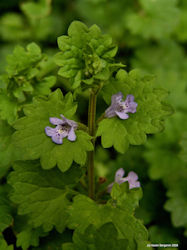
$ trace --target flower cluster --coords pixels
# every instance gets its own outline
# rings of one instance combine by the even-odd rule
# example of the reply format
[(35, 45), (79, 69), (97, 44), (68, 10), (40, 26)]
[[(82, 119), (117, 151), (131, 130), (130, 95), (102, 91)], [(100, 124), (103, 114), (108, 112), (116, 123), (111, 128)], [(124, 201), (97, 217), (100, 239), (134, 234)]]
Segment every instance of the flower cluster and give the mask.
[(132, 95), (127, 95), (126, 100), (124, 101), (122, 101), (123, 97), (123, 94), (120, 92), (112, 96), (111, 101), (111, 105), (105, 112), (105, 117), (110, 118), (116, 116), (117, 116), (121, 119), (128, 119), (129, 117), (130, 116), (126, 113), (135, 113), (138, 104), (135, 102), (134, 101), (134, 96)]
[(62, 144), (63, 142), (63, 138), (68, 137), (66, 138), (70, 141), (74, 141), (76, 140), (76, 136), (75, 131), (77, 128), (77, 124), (75, 121), (67, 119), (62, 115), (60, 115), (62, 119), (51, 117), (49, 120), (51, 124), (56, 125), (55, 129), (48, 126), (45, 128), (45, 132), (47, 136), (51, 137), (53, 142), (57, 144)]
[(114, 182), (109, 185), (108, 186), (107, 191), (110, 193), (114, 184), (115, 183), (116, 183), (120, 184), (125, 182), (128, 181), (129, 185), (129, 189), (136, 188), (140, 187), (140, 182), (138, 180), (138, 175), (134, 172), (133, 171), (129, 172), (128, 176), (127, 177), (123, 177), (125, 173), (126, 172), (122, 169), (124, 168), (121, 168), (116, 171), (115, 178)]

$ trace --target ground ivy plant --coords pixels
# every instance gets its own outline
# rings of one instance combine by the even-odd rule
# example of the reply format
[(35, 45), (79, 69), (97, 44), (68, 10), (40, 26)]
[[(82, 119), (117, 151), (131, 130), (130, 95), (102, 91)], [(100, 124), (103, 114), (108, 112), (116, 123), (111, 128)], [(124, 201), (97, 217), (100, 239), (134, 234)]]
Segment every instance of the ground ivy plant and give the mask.
[[(54, 60), (59, 67), (57, 71), (46, 70), (46, 56), (42, 54), (38, 45), (31, 43), (25, 48), (18, 46), (8, 58), (8, 64), (6, 73), (0, 77), (0, 176), (2, 184), (0, 188), (0, 229), (2, 233), (9, 227), (17, 239), (15, 244), (24, 250), (28, 249), (51, 249), (74, 250), (95, 249), (100, 250), (107, 249), (140, 250), (147, 249), (148, 233), (142, 222), (135, 215), (135, 211), (142, 196), (141, 179), (134, 171), (125, 174), (125, 161), (123, 169), (120, 166), (113, 177), (113, 182), (108, 182), (105, 176), (96, 176), (95, 169), (95, 153), (100, 141), (104, 149), (113, 147), (117, 152), (124, 154), (130, 145), (139, 145), (144, 143), (148, 134), (153, 134), (162, 130), (165, 117), (172, 113), (171, 107), (163, 102), (168, 93), (161, 88), (157, 88), (154, 77), (145, 75), (136, 69), (129, 72), (124, 70), (124, 65), (114, 59), (117, 49), (110, 36), (102, 34), (98, 26), (94, 25), (89, 28), (84, 24), (78, 21), (73, 21), (70, 26), (67, 34), (58, 38), (59, 52), (55, 55)], [(79, 116), (79, 107), (78, 96), (88, 97), (88, 123), (84, 125)], [(70, 91), (65, 93), (60, 85), (55, 86), (55, 71), (63, 79), (69, 81)], [(0, 249), (13, 249), (12, 245), (8, 246), (2, 234), (0, 238)], [(103, 113), (98, 115), (96, 108), (98, 98), (103, 106)]]

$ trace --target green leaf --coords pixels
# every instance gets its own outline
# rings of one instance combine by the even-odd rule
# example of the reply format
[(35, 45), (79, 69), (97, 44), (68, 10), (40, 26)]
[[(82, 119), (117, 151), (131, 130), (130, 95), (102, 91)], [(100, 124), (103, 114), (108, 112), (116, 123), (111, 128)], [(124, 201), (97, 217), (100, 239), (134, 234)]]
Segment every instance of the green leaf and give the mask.
[(60, 114), (63, 114), (65, 117), (70, 118), (74, 115), (77, 106), (73, 102), (73, 98), (70, 93), (63, 97), (62, 93), (59, 89), (50, 95), (48, 99), (42, 99), (38, 98), (34, 100), (33, 104), (28, 105), (24, 110), (26, 116), (20, 119), (15, 123), (15, 127), (18, 131), (14, 133), (13, 139), (16, 150), (19, 151), (22, 156), (21, 160), (32, 160), (40, 158), (42, 168), (47, 169), (53, 168), (57, 164), (60, 170), (64, 172), (64, 171), (68, 170), (71, 165), (74, 161), (80, 165), (84, 165), (86, 161), (87, 151), (93, 150), (93, 146), (90, 140), (92, 138), (85, 132), (77, 129), (75, 132), (77, 137), (76, 141), (72, 142), (65, 138), (62, 145), (55, 144), (45, 133), (45, 126), (52, 126), (49, 122), (49, 117), (55, 117), (60, 118)]
[(179, 227), (183, 226), (183, 227), (187, 228), (187, 215), (186, 211), (187, 207), (187, 184), (186, 180), (187, 176), (187, 172), (186, 169), (184, 170), (179, 172), (176, 174), (175, 172), (175, 176), (170, 184), (167, 192), (167, 196), (169, 197), (169, 200), (165, 202), (164, 208), (171, 213), (172, 222), (175, 227)]
[(134, 145), (138, 145), (143, 144), (146, 140), (146, 134), (156, 133), (160, 131), (163, 127), (163, 118), (171, 113), (171, 108), (168, 106), (162, 103), (163, 98), (166, 96), (167, 92), (161, 89), (155, 89), (154, 86), (152, 77), (146, 76), (142, 76), (139, 71), (135, 70), (131, 71), (128, 75), (125, 70), (119, 70), (115, 78), (111, 79), (109, 83), (103, 88), (102, 93), (104, 99), (109, 106), (111, 102), (111, 96), (121, 91), (124, 95), (124, 99), (128, 94), (133, 94), (138, 105), (136, 113), (130, 115), (129, 119), (123, 120), (117, 117), (110, 118), (102, 120), (99, 124), (98, 130), (96, 135), (101, 137), (102, 144), (104, 148), (108, 148), (112, 146), (119, 152), (124, 153), (127, 149), (130, 144)]
[(21, 8), (24, 13), (28, 18), (32, 20), (33, 19), (40, 19), (46, 16), (50, 13), (51, 7), (50, 9), (51, 1), (49, 0), (40, 0), (36, 3), (37, 2), (26, 2), (21, 5)]
[(5, 122), (0, 120), (0, 160), (1, 158), (0, 165), (0, 178), (4, 176), (9, 168), (12, 160), (14, 157), (13, 158), (14, 153), (14, 149), (11, 139), (12, 141), (12, 135), (14, 131), (14, 129)]
[(127, 250), (128, 240), (122, 239), (118, 239), (118, 233), (113, 223), (110, 222), (103, 225), (98, 229), (97, 229), (92, 225), (88, 226), (85, 231), (84, 234), (80, 234), (79, 232), (75, 231), (73, 238), (74, 243), (66, 243), (62, 245), (62, 250), (71, 250), (69, 249), (76, 250), (90, 249), (97, 250), (101, 250), (105, 249), (116, 250), (116, 249), (123, 250)]
[(119, 185), (118, 183), (114, 183), (111, 193), (111, 196), (113, 200), (112, 203), (115, 199), (116, 203), (116, 205), (120, 207), (123, 207), (124, 210), (127, 210), (127, 212), (132, 213), (132, 211), (135, 211), (135, 207), (136, 209), (139, 205), (139, 201), (142, 197), (142, 189), (140, 188), (134, 188), (130, 190), (129, 187), (128, 182), (126, 182)]
[(41, 60), (42, 56), (40, 48), (37, 44), (33, 43), (31, 43), (27, 45), (26, 52), (24, 48), (20, 46), (16, 46), (13, 52), (13, 54), (8, 56), (7, 59), (8, 64), (7, 68), (7, 72), (9, 76), (10, 77), (14, 76), (20, 73), (25, 70), (27, 70)]
[(40, 243), (39, 247), (33, 248), (31, 249), (34, 250), (62, 250), (62, 244), (66, 242), (70, 242), (72, 237), (72, 231), (68, 230), (66, 230), (62, 233), (57, 233), (58, 232), (54, 231), (55, 230), (51, 231), (47, 237), (43, 237)]
[(16, 245), (17, 247), (21, 247), (23, 250), (27, 250), (30, 246), (38, 246), (39, 244), (39, 237), (42, 237), (47, 235), (47, 233), (44, 233), (41, 227), (39, 228), (32, 228), (31, 225), (28, 224), (28, 220), (27, 216), (22, 216), (16, 215), (14, 218), (14, 230), (16, 233), (16, 239), (17, 237)]
[[(126, 22), (127, 26), (132, 33), (132, 34), (141, 36), (145, 39), (152, 38), (161, 39), (169, 36), (173, 30), (174, 30), (178, 23), (179, 19), (179, 11), (177, 7), (177, 0), (158, 0), (154, 1), (146, 0), (140, 0), (138, 5), (137, 12), (133, 11), (130, 12), (126, 18)], [(175, 18), (172, 17), (175, 16)]]
[(0, 93), (0, 118), (4, 120), (7, 120), (9, 124), (13, 124), (13, 122), (17, 119), (18, 115), (17, 113), (19, 109), (19, 107), (15, 100), (14, 100), (8, 96), (7, 95), (6, 93)]
[(182, 149), (180, 153), (180, 156), (182, 160), (186, 163), (187, 161), (187, 133), (183, 133), (185, 134), (183, 136), (180, 144)]
[[(109, 78), (113, 71), (111, 67), (112, 67), (113, 58), (117, 51), (117, 49), (112, 42), (112, 38), (107, 35), (102, 35), (101, 31), (97, 25), (94, 25), (89, 28), (84, 24), (78, 21), (75, 21), (70, 24), (68, 31), (68, 36), (62, 36), (58, 38), (58, 43), (59, 49), (63, 52), (59, 52), (55, 57), (55, 62), (60, 68), (58, 74), (66, 78), (70, 78), (72, 82), (72, 87), (75, 88), (80, 87), (81, 81), (87, 85), (91, 84), (98, 79), (105, 81)], [(122, 67), (119, 64), (116, 68)]]
[(54, 76), (50, 76), (46, 77), (42, 80), (38, 82), (35, 86), (35, 89), (33, 94), (37, 96), (40, 95), (49, 95), (51, 92), (51, 88), (55, 85), (56, 81), (56, 77)]
[(184, 8), (184, 7), (180, 9), (180, 18), (179, 23), (176, 29), (176, 33), (177, 37), (180, 42), (186, 42), (187, 40), (187, 32), (185, 28), (183, 27), (186, 27), (187, 23), (187, 8)]
[(41, 233), (40, 230), (34, 230), (30, 228), (30, 229), (28, 228), (17, 234), (17, 239), (16, 246), (18, 247), (22, 247), (23, 250), (27, 250), (29, 246), (38, 246), (39, 244), (39, 237)]
[(27, 39), (30, 37), (31, 37), (31, 31), (28, 27), (25, 21), (25, 19), (21, 14), (13, 13), (7, 13), (7, 12), (1, 17), (0, 22), (0, 30), (1, 36), (5, 42), (6, 41), (7, 41), (15, 43), (16, 42)]
[[(146, 145), (147, 150), (144, 154), (145, 158), (149, 164), (149, 171), (148, 171), (150, 178), (155, 180), (158, 179), (163, 179), (164, 183), (168, 183), (176, 174), (179, 170), (185, 168), (184, 162), (180, 158), (178, 154), (181, 150), (179, 142), (183, 134), (186, 129), (187, 120), (186, 118), (186, 114), (181, 112), (177, 112), (171, 118), (166, 121), (166, 125), (165, 130), (162, 134), (155, 135), (155, 137), (149, 139)], [(162, 161), (159, 160), (162, 159)]]
[[(187, 108), (187, 104), (186, 100), (187, 94), (187, 86), (186, 82), (187, 74), (186, 75), (187, 69), (187, 62), (185, 52), (181, 46), (175, 42), (171, 40), (164, 40), (158, 45), (151, 45), (147, 44), (141, 47), (135, 51), (135, 56), (132, 60), (132, 66), (140, 69), (147, 74), (154, 74), (156, 77), (156, 82), (158, 87), (164, 88), (168, 90), (169, 94), (167, 98), (168, 101), (174, 108), (181, 109)], [(152, 60), (150, 60), (150, 55), (152, 55)]]
[(127, 34), (126, 29), (127, 24), (126, 21), (126, 17), (130, 9), (134, 6), (134, 2), (130, 0), (126, 0), (120, 1), (121, 0), (111, 1), (107, 1), (107, 5), (105, 0), (78, 0), (76, 4), (76, 7), (81, 16), (85, 19), (87, 23), (91, 24), (95, 23), (99, 25), (102, 29), (107, 31), (112, 37), (115, 41), (119, 41), (118, 42), (122, 47), (127, 41)]
[(3, 236), (0, 236), (0, 249), (3, 250), (13, 250), (14, 249), (13, 245), (8, 245), (6, 241), (1, 237)]
[(20, 110), (22, 112), (23, 104), (31, 102), (33, 96), (48, 95), (51, 91), (51, 87), (56, 83), (56, 77), (49, 75), (50, 72), (55, 68), (51, 61), (49, 69), (49, 59), (41, 53), (40, 47), (36, 43), (31, 43), (27, 45), (26, 49), (20, 46), (16, 46), (12, 54), (7, 57), (8, 64), (6, 70), (7, 68), (7, 74), (0, 77), (0, 118), (8, 121), (8, 123), (12, 125), (18, 117)]
[[(70, 200), (74, 192), (69, 188), (75, 186), (80, 177), (81, 173), (78, 167), (73, 167), (65, 173), (61, 173), (57, 168), (52, 170), (42, 170), (37, 162), (24, 162), (19, 162), (13, 165), (15, 170), (9, 175), (9, 184), (13, 187), (13, 191), (10, 199), (18, 205), (18, 214), (28, 216), (28, 221), (31, 226), (35, 228), (42, 226), (45, 233), (46, 232), (51, 231), (54, 226), (58, 232), (62, 232), (65, 228), (69, 217), (68, 212), (68, 208), (71, 204)], [(29, 232), (25, 232), (20, 239), (23, 240), (23, 237), (28, 237)]]
[(97, 132), (97, 136), (103, 135), (102, 136), (101, 140), (104, 148), (108, 148), (114, 146), (114, 147), (118, 152), (123, 153), (127, 150), (128, 146), (129, 145), (127, 139), (126, 141), (127, 132), (125, 128), (121, 122), (118, 118), (115, 118), (111, 119), (104, 119), (99, 125), (98, 131)]
[(131, 209), (125, 208), (121, 205), (120, 207), (116, 206), (116, 200), (111, 200), (105, 205), (98, 204), (89, 198), (83, 195), (79, 195), (74, 198), (74, 201), (70, 211), (70, 216), (68, 226), (71, 229), (75, 229), (82, 234), (91, 223), (97, 228), (101, 227), (104, 223), (112, 222), (117, 230), (119, 234), (119, 239), (128, 239), (129, 243), (127, 250), (143, 249), (142, 250), (147, 248), (147, 244), (146, 241), (148, 236), (146, 230), (140, 221), (133, 216), (133, 212)]
[[(13, 223), (13, 219), (11, 213), (12, 213), (12, 209), (10, 204), (10, 200), (8, 198), (9, 190), (9, 186), (7, 185), (2, 185), (0, 188), (0, 232), (2, 232), (7, 228)], [(1, 246), (1, 242), (0, 244)], [(2, 249), (1, 247), (0, 249)]]

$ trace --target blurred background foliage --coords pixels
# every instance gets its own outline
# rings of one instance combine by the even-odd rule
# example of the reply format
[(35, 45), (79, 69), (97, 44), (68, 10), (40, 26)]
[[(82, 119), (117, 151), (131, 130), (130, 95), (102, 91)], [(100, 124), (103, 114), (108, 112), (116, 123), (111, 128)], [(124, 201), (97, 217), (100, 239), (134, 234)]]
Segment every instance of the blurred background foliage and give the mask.
[[(136, 215), (143, 220), (149, 231), (151, 243), (179, 243), (179, 249), (187, 249), (186, 241), (187, 231), (187, 163), (186, 155), (187, 149), (187, 136), (186, 132), (187, 124), (187, 58), (186, 54), (187, 48), (187, 0), (81, 0), (42, 0), (36, 1), (0, 0), (0, 74), (5, 72), (7, 55), (12, 53), (16, 45), (26, 46), (30, 42), (36, 42), (48, 56), (50, 60), (46, 67), (48, 71), (57, 71), (52, 57), (58, 50), (56, 41), (58, 36), (65, 34), (70, 23), (74, 20), (81, 20), (88, 25), (97, 24), (105, 32), (110, 34), (119, 48), (117, 56), (120, 61), (127, 65), (127, 70), (138, 68), (147, 73), (155, 75), (157, 86), (166, 88), (169, 93), (168, 101), (175, 109), (173, 116), (167, 120), (165, 130), (160, 134), (149, 137), (145, 146), (132, 146), (125, 155), (118, 155), (112, 150), (104, 150), (98, 146), (96, 157), (97, 177), (105, 177), (112, 182), (115, 171), (122, 166), (126, 172), (132, 170), (138, 173), (144, 192), (144, 196), (140, 203), (140, 208), (136, 211)], [(84, 95), (79, 98), (80, 103), (78, 111), (81, 118), (86, 121), (87, 100)], [(60, 76), (55, 86), (60, 86), (65, 93), (69, 89), (69, 83)], [(103, 103), (98, 99), (98, 114)]]

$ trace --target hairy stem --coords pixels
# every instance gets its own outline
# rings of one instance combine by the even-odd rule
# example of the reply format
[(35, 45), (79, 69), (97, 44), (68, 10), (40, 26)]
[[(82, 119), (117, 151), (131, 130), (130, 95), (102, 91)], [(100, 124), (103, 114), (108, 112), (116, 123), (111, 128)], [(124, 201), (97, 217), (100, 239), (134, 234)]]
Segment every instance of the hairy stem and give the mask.
[[(92, 142), (95, 149), (95, 125), (96, 107), (96, 101), (97, 95), (92, 91), (90, 94), (89, 102), (88, 117), (88, 127), (89, 133), (93, 138), (92, 137)], [(88, 194), (91, 199), (94, 199), (95, 197), (95, 184), (94, 165), (94, 150), (88, 153), (88, 190)]]

